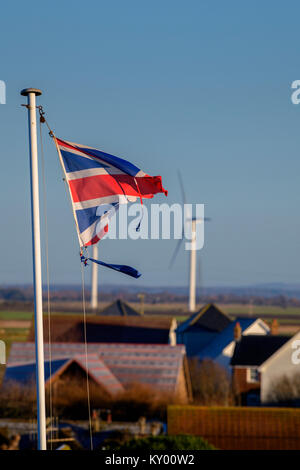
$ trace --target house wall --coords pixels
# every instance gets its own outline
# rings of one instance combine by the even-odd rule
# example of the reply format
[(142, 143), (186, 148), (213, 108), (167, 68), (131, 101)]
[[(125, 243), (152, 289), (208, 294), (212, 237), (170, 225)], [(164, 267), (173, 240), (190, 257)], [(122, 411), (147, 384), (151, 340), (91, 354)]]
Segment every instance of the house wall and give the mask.
[(245, 405), (247, 404), (247, 393), (259, 391), (260, 387), (260, 383), (249, 383), (247, 380), (247, 367), (234, 367), (233, 370), (232, 381), (234, 393), (238, 396), (240, 400), (240, 404)]
[(248, 328), (245, 330), (243, 334), (247, 335), (248, 334), (256, 334), (254, 335), (261, 334), (266, 334), (270, 333), (270, 329), (268, 325), (263, 321), (259, 319)]
[[(269, 333), (270, 329), (263, 321), (259, 320), (258, 320), (255, 322), (243, 331), (243, 336), (250, 335), (265, 335)], [(235, 341), (233, 341), (227, 345), (223, 350), (223, 355), (228, 357), (231, 358), (233, 354), (235, 346)]]
[[(75, 363), (71, 363), (67, 368), (62, 374), (53, 377), (52, 383), (53, 385), (53, 397), (57, 396), (63, 387), (68, 387), (68, 390), (72, 390), (73, 387), (77, 394), (79, 388), (82, 392), (83, 396), (85, 395), (87, 386), (86, 379), (86, 372), (80, 367)], [(98, 383), (89, 375), (90, 392), (92, 393), (97, 390), (98, 394), (100, 391), (105, 396), (110, 396), (110, 391)], [(72, 399), (69, 400), (72, 401)]]
[(274, 381), (278, 380), (282, 377), (286, 376), (290, 378), (298, 374), (300, 375), (300, 364), (294, 364), (292, 358), (293, 352), (295, 355), (296, 349), (292, 348), (292, 343), (297, 340), (300, 340), (300, 332), (299, 332), (286, 344), (272, 356), (269, 361), (266, 361), (265, 365), (262, 365), (261, 370), (261, 402), (267, 402), (270, 391), (271, 392)]
[(185, 331), (185, 332), (177, 334), (177, 344), (184, 344), (186, 347), (186, 352), (188, 357), (192, 357), (197, 355), (201, 350), (204, 347), (211, 341), (212, 341), (218, 333), (206, 331), (199, 328), (195, 328), (194, 330)]
[(214, 361), (215, 362), (227, 370), (228, 374), (231, 375), (231, 369), (230, 365), (231, 357), (223, 354), (221, 354), (215, 358)]
[[(226, 368), (229, 372), (231, 371), (230, 366), (230, 362), (234, 352), (235, 346), (235, 341), (233, 340), (224, 348), (222, 352), (215, 360), (218, 364)], [(265, 335), (270, 333), (270, 329), (266, 323), (259, 319), (249, 327), (244, 330), (242, 334), (243, 336), (252, 335)]]
[(172, 346), (176, 346), (176, 334), (177, 322), (175, 318), (173, 318), (171, 324), (169, 335), (169, 344)]
[(179, 374), (178, 379), (176, 390), (176, 392), (178, 395), (178, 397), (182, 403), (187, 403), (189, 398), (188, 384), (187, 383), (188, 377), (187, 377), (184, 369), (184, 365), (182, 363)]

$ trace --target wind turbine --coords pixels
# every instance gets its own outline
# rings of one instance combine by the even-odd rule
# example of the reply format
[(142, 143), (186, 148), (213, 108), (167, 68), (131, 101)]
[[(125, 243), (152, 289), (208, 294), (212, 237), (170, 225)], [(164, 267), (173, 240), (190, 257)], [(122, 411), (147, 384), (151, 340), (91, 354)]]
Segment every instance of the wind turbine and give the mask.
[[(202, 218), (192, 217), (188, 211), (187, 217), (183, 221), (182, 232), (182, 236), (179, 240), (176, 247), (170, 263), (170, 269), (174, 263), (178, 253), (184, 237), (185, 229), (184, 231), (185, 224), (191, 224), (191, 245), (190, 256), (189, 291), (189, 311), (194, 312), (196, 308), (196, 247), (196, 225), (205, 221), (210, 221), (211, 219), (206, 217)], [(182, 196), (183, 203), (185, 207), (186, 201), (186, 196), (183, 183), (182, 177), (180, 172), (178, 170), (178, 175)], [(184, 217), (186, 213), (184, 210)]]

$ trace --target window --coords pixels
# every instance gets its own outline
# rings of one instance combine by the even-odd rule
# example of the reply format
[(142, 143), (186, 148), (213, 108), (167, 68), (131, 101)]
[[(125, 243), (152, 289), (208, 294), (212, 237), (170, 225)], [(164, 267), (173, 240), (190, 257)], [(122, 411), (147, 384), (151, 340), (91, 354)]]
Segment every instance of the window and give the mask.
[(247, 371), (247, 382), (250, 383), (258, 383), (259, 381), (259, 374), (258, 369), (254, 368), (248, 368)]

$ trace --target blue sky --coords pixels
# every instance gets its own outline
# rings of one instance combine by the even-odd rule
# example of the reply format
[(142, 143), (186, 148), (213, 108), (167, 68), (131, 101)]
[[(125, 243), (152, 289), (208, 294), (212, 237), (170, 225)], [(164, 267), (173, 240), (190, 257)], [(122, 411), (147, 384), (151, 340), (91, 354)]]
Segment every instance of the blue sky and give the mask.
[[(19, 93), (22, 88), (35, 85), (44, 91), (38, 102), (44, 106), (49, 121), (58, 136), (102, 149), (113, 154), (126, 157), (151, 175), (161, 174), (171, 203), (181, 201), (176, 171), (179, 167), (184, 177), (189, 203), (205, 203), (206, 215), (213, 219), (205, 228), (205, 247), (200, 253), (203, 285), (237, 285), (267, 282), (299, 282), (300, 218), (299, 214), (300, 136), (300, 106), (292, 105), (290, 97), (292, 80), (300, 79), (299, 56), (299, 6), (298, 2), (167, 1), (121, 1), (51, 2), (51, 6), (30, 0), (24, 9), (19, 2), (7, 2), (1, 11), (1, 57), (0, 78), (7, 84), (7, 105), (0, 105), (1, 199), (1, 247), (0, 284), (27, 283), (32, 280), (27, 119), (25, 109), (19, 105), (25, 102)], [(78, 243), (56, 153), (49, 138), (45, 147), (51, 282), (56, 283), (80, 283)], [(167, 269), (176, 241), (120, 241), (104, 240), (99, 247), (102, 260), (131, 264), (144, 273), (139, 281), (105, 270), (100, 271), (100, 282), (117, 284), (140, 283), (144, 285), (186, 285), (188, 270), (187, 253), (182, 250), (172, 271)], [(165, 202), (164, 196), (157, 196), (154, 202)]]

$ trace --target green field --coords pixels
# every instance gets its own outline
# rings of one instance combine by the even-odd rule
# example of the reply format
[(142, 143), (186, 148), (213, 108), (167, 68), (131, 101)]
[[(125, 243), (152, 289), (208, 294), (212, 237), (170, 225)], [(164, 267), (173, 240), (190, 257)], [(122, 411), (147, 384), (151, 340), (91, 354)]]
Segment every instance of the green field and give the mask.
[[(299, 322), (300, 320), (300, 307), (290, 307), (284, 308), (277, 306), (259, 306), (255, 305), (251, 306), (242, 304), (218, 304), (217, 306), (224, 312), (233, 316), (246, 315), (276, 317), (277, 315), (289, 317), (290, 316), (299, 316)], [(164, 303), (162, 304), (145, 304), (145, 313), (158, 314), (162, 315), (175, 316), (181, 321), (185, 318), (187, 318), (186, 311), (186, 304), (178, 303), (168, 304)], [(0, 312), (0, 320), (25, 320), (30, 321), (33, 315), (33, 311), (12, 311), (4, 310)], [(60, 311), (53, 311), (53, 315), (67, 315), (71, 313), (70, 311), (66, 312)], [(128, 302), (132, 307), (138, 310), (139, 304)], [(73, 313), (80, 315), (80, 311), (78, 310)], [(201, 305), (197, 305), (197, 309), (201, 309)], [(44, 307), (44, 314), (47, 315), (46, 310)], [(104, 306), (100, 305), (100, 309)]]
[(292, 315), (299, 315), (299, 321), (300, 319), (300, 307), (290, 307), (284, 308), (277, 306), (260, 306), (254, 305), (250, 307), (249, 305), (233, 304), (226, 304), (222, 305), (218, 305), (219, 308), (225, 312), (232, 315), (244, 314), (252, 314), (253, 316), (274, 315), (274, 316), (279, 315), (283, 315), (287, 316)]
[(5, 328), (5, 338), (7, 342), (20, 341), (26, 341), (28, 333), (28, 329), (26, 328)]
[(31, 320), (33, 313), (34, 312), (18, 311), (0, 311), (0, 320)]
[(28, 333), (29, 330), (26, 328), (6, 328), (2, 330), (0, 330), (0, 339), (5, 341), (6, 347), (6, 352), (8, 356), (10, 346), (12, 342), (23, 342), (27, 341)]

